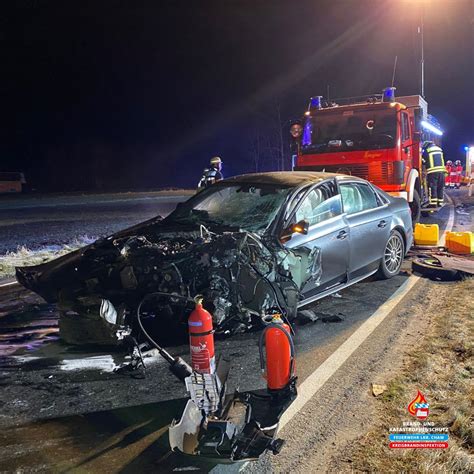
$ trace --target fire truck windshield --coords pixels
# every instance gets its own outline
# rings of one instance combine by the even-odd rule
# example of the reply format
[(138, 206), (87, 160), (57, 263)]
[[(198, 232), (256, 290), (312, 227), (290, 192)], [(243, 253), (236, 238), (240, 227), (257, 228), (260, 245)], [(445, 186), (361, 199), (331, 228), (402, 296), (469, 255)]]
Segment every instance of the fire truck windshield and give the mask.
[(303, 129), (302, 146), (302, 154), (309, 154), (335, 152), (395, 148), (397, 129), (397, 120), (396, 111), (391, 109), (353, 110), (327, 109), (314, 112), (312, 116), (307, 118)]

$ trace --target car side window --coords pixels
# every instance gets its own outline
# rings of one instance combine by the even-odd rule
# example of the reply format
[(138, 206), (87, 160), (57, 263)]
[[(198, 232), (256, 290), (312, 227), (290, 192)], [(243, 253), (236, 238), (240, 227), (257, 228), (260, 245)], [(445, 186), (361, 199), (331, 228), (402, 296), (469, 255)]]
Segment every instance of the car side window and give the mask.
[(294, 221), (298, 222), (302, 220), (306, 220), (310, 226), (314, 225), (341, 214), (342, 212), (342, 205), (340, 195), (336, 195), (332, 196), (330, 191), (327, 187), (321, 186), (313, 189), (310, 192), (300, 204), (295, 214)]
[(344, 210), (347, 214), (351, 214), (375, 208), (379, 206), (375, 193), (372, 190), (368, 185), (361, 183), (349, 183), (345, 184), (340, 184), (340, 188)]

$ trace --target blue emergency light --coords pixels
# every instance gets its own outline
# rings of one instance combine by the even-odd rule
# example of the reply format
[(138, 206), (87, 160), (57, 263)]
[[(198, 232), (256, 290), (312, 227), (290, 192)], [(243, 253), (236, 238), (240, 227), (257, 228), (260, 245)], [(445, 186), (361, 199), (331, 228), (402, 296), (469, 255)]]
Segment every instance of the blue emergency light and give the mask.
[(322, 96), (314, 96), (316, 97), (311, 97), (310, 106), (311, 109), (321, 109), (322, 107)]
[(395, 102), (395, 93), (396, 87), (388, 87), (384, 89), (383, 90), (383, 102), (391, 102), (391, 103)]

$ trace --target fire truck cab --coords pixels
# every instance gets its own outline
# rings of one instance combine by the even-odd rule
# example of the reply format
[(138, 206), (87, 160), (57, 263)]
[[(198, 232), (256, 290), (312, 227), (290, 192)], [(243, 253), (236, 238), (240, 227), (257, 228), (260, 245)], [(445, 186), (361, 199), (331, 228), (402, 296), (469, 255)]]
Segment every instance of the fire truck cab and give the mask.
[(428, 112), (426, 101), (419, 95), (407, 96), (395, 98), (395, 87), (385, 88), (382, 94), (325, 102), (321, 96), (313, 97), (304, 116), (302, 135), (298, 138), (297, 155), (294, 170), (311, 170), (343, 173), (364, 178), (394, 196), (404, 197), (411, 205), (413, 223), (417, 222), (424, 207), (428, 201), (421, 159), (421, 149), (424, 141), (429, 140), (439, 145), (442, 132), (438, 123)]

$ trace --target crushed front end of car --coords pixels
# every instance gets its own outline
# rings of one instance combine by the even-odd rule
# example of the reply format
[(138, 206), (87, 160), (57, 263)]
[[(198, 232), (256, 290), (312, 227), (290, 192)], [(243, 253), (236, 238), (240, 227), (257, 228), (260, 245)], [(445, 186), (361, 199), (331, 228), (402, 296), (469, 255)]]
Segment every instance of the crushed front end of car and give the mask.
[(137, 330), (135, 309), (146, 294), (156, 293), (157, 297), (147, 305), (143, 318), (148, 329), (160, 340), (179, 334), (186, 334), (185, 325), (192, 308), (189, 300), (198, 293), (204, 296), (204, 307), (211, 312), (217, 334), (233, 334), (249, 330), (258, 325), (271, 309), (277, 309), (291, 320), (295, 315), (300, 286), (294, 279), (295, 267), (300, 264), (301, 256), (296, 256), (275, 242), (266, 240), (256, 233), (242, 231), (213, 233), (201, 226), (198, 230), (170, 229), (165, 226), (159, 232), (145, 227), (138, 232), (123, 233), (100, 240), (89, 246), (50, 262), (38, 266), (17, 268), (17, 279), (24, 286), (39, 294), (48, 302), (57, 303), (60, 314), (60, 335), (67, 342), (77, 344), (93, 343), (106, 344), (118, 344), (128, 332), (132, 334)]

